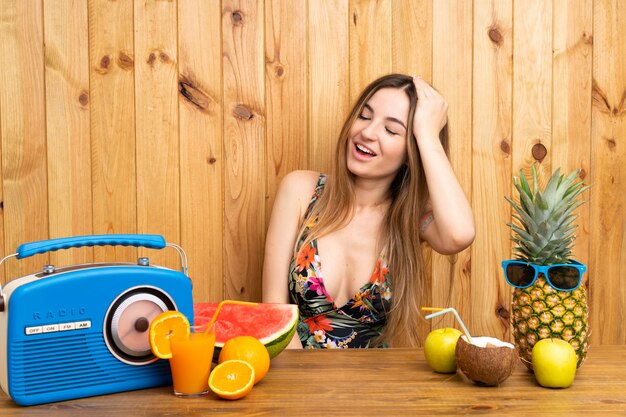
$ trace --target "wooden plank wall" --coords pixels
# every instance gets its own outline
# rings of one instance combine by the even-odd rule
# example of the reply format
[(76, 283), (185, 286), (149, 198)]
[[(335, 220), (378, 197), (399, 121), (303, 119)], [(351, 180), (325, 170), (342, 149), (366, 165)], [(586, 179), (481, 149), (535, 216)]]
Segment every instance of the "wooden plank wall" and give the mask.
[[(391, 72), (419, 74), (440, 90), (450, 103), (451, 161), (476, 213), (477, 237), (472, 247), (455, 256), (442, 256), (425, 249), (427, 304), (457, 307), (473, 333), (509, 338), (510, 288), (504, 283), (498, 262), (512, 255), (507, 224), (511, 214), (503, 196), (513, 193), (512, 176), (538, 162), (543, 181), (555, 167), (582, 169), (581, 178), (592, 185), (580, 210), (576, 257), (589, 265), (592, 344), (625, 344), (626, 281), (624, 164), (626, 160), (626, 3), (615, 0), (326, 0), (259, 0), (89, 1), (2, 0), (0, 10), (0, 250), (9, 255), (21, 243), (50, 238), (97, 233), (155, 233), (183, 246), (188, 255), (195, 300), (260, 299), (264, 235), (278, 185), (284, 175), (294, 169), (329, 171), (340, 126), (361, 89), (376, 77)], [(178, 269), (178, 258), (174, 253), (122, 247), (97, 247), (55, 252), (18, 261), (10, 259), (0, 270), (2, 282), (36, 271), (45, 263), (67, 264), (97, 261), (131, 261), (138, 255), (150, 256), (155, 263)], [(450, 317), (417, 325), (425, 329), (455, 324)]]

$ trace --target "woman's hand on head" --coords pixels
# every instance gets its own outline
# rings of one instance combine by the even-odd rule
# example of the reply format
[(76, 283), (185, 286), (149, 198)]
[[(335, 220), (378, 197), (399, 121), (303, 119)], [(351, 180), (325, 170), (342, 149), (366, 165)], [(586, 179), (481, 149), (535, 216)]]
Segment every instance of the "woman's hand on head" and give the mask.
[(440, 94), (429, 84), (420, 77), (413, 77), (413, 81), (416, 89), (418, 98), (413, 123), (413, 132), (419, 143), (422, 140), (427, 140), (427, 138), (438, 138), (440, 132), (447, 122), (447, 116), (448, 104)]

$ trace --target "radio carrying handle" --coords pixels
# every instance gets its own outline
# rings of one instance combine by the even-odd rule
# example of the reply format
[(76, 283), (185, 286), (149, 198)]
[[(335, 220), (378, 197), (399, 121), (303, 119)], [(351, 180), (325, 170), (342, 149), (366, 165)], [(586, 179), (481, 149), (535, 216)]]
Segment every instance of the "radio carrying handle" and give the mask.
[[(187, 275), (188, 266), (186, 254), (180, 246), (171, 243), (167, 243), (162, 236), (150, 234), (103, 234), (99, 235), (93, 235), (69, 237), (37, 241), (23, 244), (16, 249), (16, 253), (7, 256), (0, 260), (0, 267), (7, 258), (14, 257), (21, 259), (26, 258), (31, 256), (61, 249), (77, 248), (87, 246), (126, 246), (143, 247), (153, 249), (162, 249), (166, 247), (170, 247), (176, 250), (181, 258), (181, 262), (182, 272)], [(0, 311), (4, 311), (5, 305), (4, 295), (0, 284)]]

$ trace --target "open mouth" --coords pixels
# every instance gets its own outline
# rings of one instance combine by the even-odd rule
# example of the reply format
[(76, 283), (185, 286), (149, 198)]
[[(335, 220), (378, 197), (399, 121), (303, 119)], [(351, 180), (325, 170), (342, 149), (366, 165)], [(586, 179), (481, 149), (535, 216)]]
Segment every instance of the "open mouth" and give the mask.
[(377, 154), (370, 149), (360, 144), (355, 144), (356, 151), (360, 154), (370, 156), (377, 156)]

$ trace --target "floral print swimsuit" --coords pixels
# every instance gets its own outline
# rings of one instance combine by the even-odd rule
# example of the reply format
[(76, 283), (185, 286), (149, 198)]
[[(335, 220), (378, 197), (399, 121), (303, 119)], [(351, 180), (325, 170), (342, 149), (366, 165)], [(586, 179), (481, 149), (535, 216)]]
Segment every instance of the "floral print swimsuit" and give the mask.
[[(299, 306), (300, 318), (297, 328), (300, 340), (304, 348), (362, 348), (369, 347), (371, 341), (383, 333), (386, 322), (386, 313), (389, 309), (392, 291), (388, 267), (383, 257), (379, 257), (374, 270), (368, 282), (343, 306), (337, 306), (327, 292), (321, 274), (320, 256), (315, 238), (307, 246), (303, 247), (291, 261), (289, 279), (289, 290), (291, 301)], [(318, 180), (315, 191), (306, 213), (305, 220), (322, 192), (327, 178), (322, 174)], [(316, 217), (305, 229), (297, 245), (299, 246), (306, 238), (310, 229), (316, 222)]]

